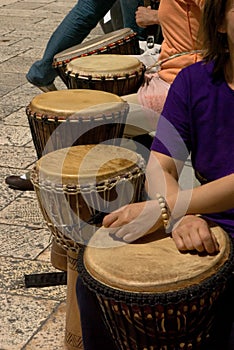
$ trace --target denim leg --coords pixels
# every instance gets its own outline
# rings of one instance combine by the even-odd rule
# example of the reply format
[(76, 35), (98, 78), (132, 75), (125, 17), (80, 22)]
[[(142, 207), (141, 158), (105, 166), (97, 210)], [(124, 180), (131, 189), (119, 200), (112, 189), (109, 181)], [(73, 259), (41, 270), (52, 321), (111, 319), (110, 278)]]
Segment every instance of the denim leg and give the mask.
[(52, 83), (57, 75), (56, 71), (52, 66), (54, 56), (58, 53), (82, 42), (90, 32), (110, 9), (116, 0), (79, 0), (59, 25), (50, 38), (48, 42), (42, 59), (34, 63), (29, 70), (26, 77), (30, 83), (40, 86), (45, 86)]
[(107, 331), (102, 319), (100, 307), (98, 303), (97, 299), (94, 293), (89, 290), (83, 283), (80, 277), (78, 276), (76, 287), (76, 291), (77, 295), (80, 312), (84, 350), (118, 350), (112, 340), (108, 331)]
[(146, 36), (144, 28), (140, 28), (136, 23), (135, 18), (135, 13), (138, 7), (140, 6), (144, 6), (144, 1), (142, 0), (120, 0), (120, 2), (122, 10), (124, 26), (125, 27), (131, 28), (132, 30), (138, 34), (139, 41), (140, 40), (145, 40)]

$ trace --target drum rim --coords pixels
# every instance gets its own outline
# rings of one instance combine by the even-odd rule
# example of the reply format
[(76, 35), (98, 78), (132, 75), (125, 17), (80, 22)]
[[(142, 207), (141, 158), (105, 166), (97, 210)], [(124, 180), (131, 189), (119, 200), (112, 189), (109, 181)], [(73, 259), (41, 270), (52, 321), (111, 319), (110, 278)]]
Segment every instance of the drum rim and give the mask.
[[(88, 190), (99, 189), (100, 191), (104, 189), (113, 188), (119, 181), (130, 181), (145, 175), (146, 162), (142, 155), (129, 149), (120, 146), (105, 144), (86, 144), (84, 145), (80, 145), (58, 149), (45, 155), (36, 161), (31, 172), (31, 180), (36, 187), (47, 189), (52, 188), (60, 192), (75, 193), (79, 192), (84, 193)], [(71, 156), (72, 158), (76, 152), (82, 156), (78, 159), (75, 168), (76, 169), (82, 164), (84, 157), (89, 157), (89, 153), (91, 152), (92, 157), (100, 157), (100, 154), (104, 152), (106, 156), (98, 160), (97, 164), (91, 169), (88, 171), (84, 166), (82, 173), (77, 174), (77, 170), (73, 173), (71, 173), (69, 168), (63, 168), (65, 159), (68, 165)], [(100, 167), (109, 162), (112, 161), (112, 167), (105, 165), (106, 172), (104, 169), (100, 173)], [(58, 166), (54, 171), (53, 162), (51, 165), (51, 157), (56, 160), (56, 165)], [(125, 162), (118, 163), (120, 159), (125, 159)], [(112, 158), (108, 157), (112, 154)], [(58, 159), (61, 163), (57, 163)], [(78, 175), (79, 177), (79, 184), (78, 181)], [(58, 182), (55, 181), (56, 178)]]
[(115, 75), (109, 76), (109, 73), (106, 75), (101, 74), (100, 76), (96, 75), (93, 76), (89, 74), (85, 74), (85, 72), (82, 72), (81, 74), (70, 72), (72, 71), (67, 70), (66, 73), (67, 76), (74, 78), (77, 80), (80, 79), (80, 80), (93, 81), (91, 80), (100, 81), (111, 81), (131, 79), (134, 79), (140, 74), (138, 73), (143, 74), (144, 70), (145, 71), (144, 67), (139, 67), (139, 69), (138, 71), (136, 70), (128, 72), (125, 72), (119, 73)]
[[(107, 55), (110, 58), (117, 57), (121, 58), (126, 57), (127, 60), (132, 61), (132, 65), (129, 67), (125, 67), (121, 70), (122, 69), (111, 71), (104, 70), (98, 72), (94, 70), (92, 71), (86, 70), (86, 67), (78, 67), (79, 71), (77, 71), (77, 66), (75, 71), (68, 64), (65, 69), (65, 74), (70, 77), (77, 79), (92, 80), (112, 80), (129, 79), (134, 78), (139, 75), (142, 75), (146, 69), (145, 65), (138, 58), (127, 55), (110, 54), (103, 56), (99, 55), (99, 60), (106, 59)], [(74, 61), (80, 62), (78, 60), (83, 58), (78, 58), (73, 60), (70, 63), (74, 65)], [(90, 60), (94, 59), (93, 55), (87, 56)], [(135, 64), (133, 64), (135, 60)]]
[(51, 190), (59, 192), (66, 194), (66, 193), (72, 195), (86, 193), (95, 190), (96, 192), (100, 192), (104, 190), (110, 190), (116, 186), (119, 183), (123, 181), (131, 181), (140, 177), (144, 177), (144, 166), (143, 162), (138, 165), (134, 164), (126, 169), (126, 173), (116, 174), (116, 176), (102, 180), (96, 183), (84, 184), (78, 185), (73, 183), (63, 184), (58, 184), (51, 182), (47, 179), (40, 181), (39, 176), (38, 177), (40, 171), (34, 166), (31, 172), (31, 180), (36, 189), (41, 190)]
[[(81, 43), (63, 51), (55, 55), (52, 65), (56, 68), (62, 67), (74, 59), (80, 57), (107, 52), (112, 49), (121, 45), (126, 42), (127, 43), (132, 40), (137, 39), (137, 34), (130, 28), (123, 28), (116, 31), (109, 33), (103, 35), (97, 38), (87, 41)], [(74, 49), (76, 52), (78, 48), (82, 51), (79, 55), (75, 54)], [(71, 49), (74, 51), (71, 53)], [(99, 41), (102, 40), (102, 42)]]
[(28, 119), (51, 123), (75, 123), (79, 122), (82, 123), (86, 123), (84, 122), (90, 123), (90, 121), (107, 120), (113, 120), (113, 117), (115, 117), (115, 120), (122, 119), (128, 112), (130, 107), (129, 106), (127, 101), (123, 101), (118, 103), (123, 107), (119, 110), (112, 111), (114, 112), (109, 111), (105, 114), (106, 113), (97, 112), (97, 114), (83, 115), (81, 114), (82, 110), (75, 113), (75, 112), (71, 114), (65, 115), (57, 115), (56, 113), (53, 115), (49, 113), (48, 114), (44, 114), (39, 112), (33, 112), (28, 105), (26, 112)]
[(181, 289), (172, 291), (152, 292), (147, 292), (127, 291), (120, 289), (116, 289), (113, 287), (103, 283), (98, 280), (89, 273), (85, 266), (84, 256), (85, 252), (85, 247), (82, 248), (78, 257), (78, 272), (82, 279), (89, 289), (97, 294), (101, 297), (108, 300), (114, 300), (117, 295), (118, 299), (117, 302), (123, 302), (131, 305), (133, 302), (140, 306), (145, 305), (154, 306), (161, 303), (167, 304), (174, 303), (179, 300), (193, 300), (201, 297), (207, 293), (217, 292), (219, 285), (222, 290), (231, 278), (234, 266), (234, 239), (230, 237), (229, 246), (230, 246), (229, 257), (220, 267), (216, 274), (213, 274), (202, 280), (199, 285), (195, 283)]
[[(49, 95), (49, 100), (45, 101), (45, 105), (43, 108), (43, 104), (41, 101), (41, 95), (36, 95), (26, 107), (25, 111), (28, 118), (29, 119), (39, 120), (47, 122), (48, 121), (65, 122), (89, 121), (95, 119), (99, 119), (112, 118), (112, 120), (115, 115), (117, 120), (121, 112), (124, 115), (128, 113), (130, 107), (127, 101), (126, 101), (121, 97), (115, 94), (106, 91), (85, 89), (74, 89), (70, 90), (61, 90), (50, 92), (46, 94), (47, 98)], [(106, 96), (106, 101), (104, 100), (97, 104), (91, 104), (91, 105), (78, 110), (74, 106), (74, 111), (69, 112), (64, 110), (59, 111), (53, 110), (53, 101), (55, 97), (59, 98), (63, 97), (66, 98), (67, 94), (75, 98), (82, 97), (84, 93), (89, 94), (90, 98), (96, 95), (104, 99)], [(109, 105), (109, 109), (102, 111), (97, 109), (95, 112), (95, 107), (100, 106), (104, 107)], [(50, 96), (53, 96), (52, 103), (50, 97)], [(49, 101), (49, 107), (47, 105)], [(37, 99), (39, 100), (37, 104)]]

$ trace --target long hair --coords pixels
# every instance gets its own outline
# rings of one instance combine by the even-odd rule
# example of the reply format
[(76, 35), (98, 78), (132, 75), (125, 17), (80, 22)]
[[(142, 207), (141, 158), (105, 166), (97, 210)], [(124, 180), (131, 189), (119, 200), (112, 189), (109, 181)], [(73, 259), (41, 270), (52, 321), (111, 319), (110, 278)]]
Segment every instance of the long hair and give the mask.
[(219, 32), (224, 20), (227, 7), (229, 0), (205, 0), (201, 22), (201, 31), (203, 39), (203, 50), (204, 54), (203, 57), (206, 62), (213, 60), (215, 61), (213, 74), (216, 78), (220, 77), (223, 73), (224, 66), (229, 56), (227, 34)]

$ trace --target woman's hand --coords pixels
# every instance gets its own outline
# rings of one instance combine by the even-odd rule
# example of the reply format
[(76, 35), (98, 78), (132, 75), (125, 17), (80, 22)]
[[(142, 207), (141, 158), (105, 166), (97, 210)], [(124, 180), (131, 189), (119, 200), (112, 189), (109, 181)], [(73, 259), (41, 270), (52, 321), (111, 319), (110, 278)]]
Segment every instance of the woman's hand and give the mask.
[(127, 205), (109, 214), (104, 218), (103, 222), (103, 226), (109, 229), (111, 233), (127, 242), (131, 242), (149, 233), (154, 231), (159, 228), (162, 223), (161, 214), (161, 210), (157, 200), (152, 200), (144, 202), (136, 203)]
[(179, 251), (183, 251), (190, 250), (196, 250), (199, 252), (205, 252), (212, 254), (219, 251), (218, 243), (215, 236), (210, 229), (206, 221), (203, 219), (194, 215), (186, 215), (180, 222), (172, 232), (172, 236)]
[(145, 28), (148, 26), (152, 25), (159, 24), (158, 17), (158, 11), (156, 10), (151, 9), (150, 7), (147, 7), (139, 6), (135, 14), (136, 22), (139, 27)]

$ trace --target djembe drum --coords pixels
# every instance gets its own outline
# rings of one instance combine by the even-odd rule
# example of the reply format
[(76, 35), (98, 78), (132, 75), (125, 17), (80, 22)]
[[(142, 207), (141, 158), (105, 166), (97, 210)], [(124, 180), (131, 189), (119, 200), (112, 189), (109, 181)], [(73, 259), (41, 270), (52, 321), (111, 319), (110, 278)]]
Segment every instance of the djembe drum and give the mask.
[[(38, 158), (40, 158), (43, 154), (62, 148), (77, 144), (98, 143), (109, 139), (111, 143), (117, 144), (122, 136), (125, 122), (129, 108), (127, 103), (117, 96), (113, 94), (100, 91), (83, 90), (61, 90), (35, 96), (27, 107), (26, 110), (31, 131)], [(51, 249), (51, 264), (58, 269), (67, 271), (67, 255), (63, 248), (57, 245), (53, 239)]]
[[(87, 247), (78, 255), (78, 271), (83, 281), (96, 295), (100, 304), (105, 322), (118, 348), (122, 350), (151, 350), (208, 349), (207, 345), (215, 334), (216, 312), (219, 307), (227, 289), (233, 269), (233, 243), (225, 232), (219, 227), (211, 228), (217, 239), (220, 247), (220, 252), (216, 255), (201, 255), (194, 253), (182, 253), (178, 251), (171, 237), (163, 237), (161, 231), (148, 235), (131, 244), (113, 241), (106, 231), (101, 229), (95, 233)], [(227, 316), (223, 309), (223, 322)], [(229, 305), (228, 300), (224, 301)]]
[(102, 91), (94, 91), (82, 89), (76, 89), (72, 90), (64, 90), (49, 92), (45, 94), (40, 94), (34, 97), (26, 109), (26, 112), (38, 158), (47, 153), (58, 149), (80, 144), (96, 144), (110, 139), (113, 144), (118, 143), (123, 134), (124, 126), (129, 108), (128, 104), (116, 95)]
[(100, 90), (110, 92), (120, 96), (131, 94), (137, 92), (141, 84), (142, 84), (145, 70), (144, 64), (135, 57), (125, 55), (108, 54), (104, 55), (94, 55), (78, 58), (73, 60), (68, 63), (65, 71), (67, 76), (67, 82), (68, 88), (72, 89), (76, 88), (81, 89), (87, 89)]
[(86, 244), (100, 225), (105, 214), (131, 202), (138, 202), (141, 198), (144, 182), (144, 175), (145, 163), (142, 157), (134, 152), (121, 147), (103, 144), (97, 145), (82, 145), (58, 150), (47, 154), (38, 160), (31, 173), (31, 178), (43, 216), (56, 242), (68, 251), (68, 283), (66, 325), (66, 343), (68, 348), (72, 350), (78, 350), (80, 345), (80, 336), (79, 311), (77, 306), (75, 289), (77, 270), (74, 268), (80, 247)]
[(96, 54), (109, 54), (134, 55), (139, 55), (140, 53), (139, 40), (138, 42), (137, 34), (133, 32), (133, 30), (129, 28), (123, 28), (90, 40), (85, 41), (82, 43), (72, 47), (59, 53), (54, 56), (53, 66), (57, 71), (59, 75), (67, 86), (67, 77), (65, 73), (66, 65), (72, 60), (81, 57)]

